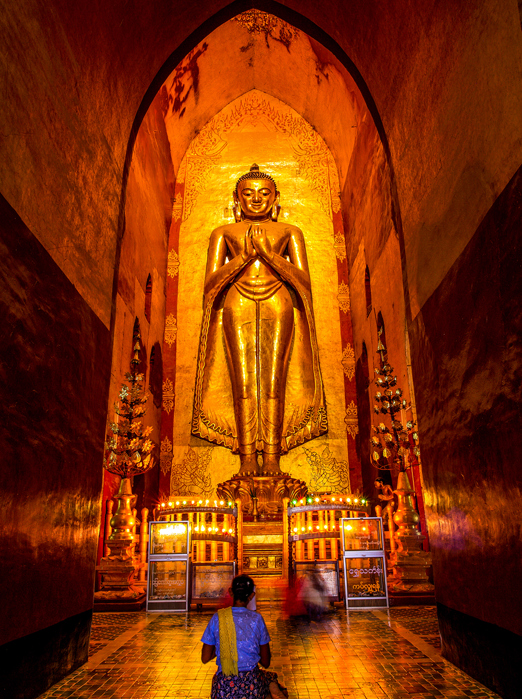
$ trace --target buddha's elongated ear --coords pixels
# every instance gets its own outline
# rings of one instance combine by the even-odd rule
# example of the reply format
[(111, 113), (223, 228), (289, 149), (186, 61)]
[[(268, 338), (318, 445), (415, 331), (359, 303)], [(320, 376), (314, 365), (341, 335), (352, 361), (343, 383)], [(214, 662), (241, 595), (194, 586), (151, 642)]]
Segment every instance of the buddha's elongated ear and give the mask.
[(234, 204), (233, 208), (233, 212), (235, 220), (238, 224), (240, 222), (244, 219), (244, 215), (237, 196), (236, 192), (234, 190), (233, 195)]
[(281, 206), (279, 205), (280, 195), (277, 191), (275, 200), (271, 210), (270, 217), (272, 221), (276, 222), (278, 219), (279, 214), (281, 210)]

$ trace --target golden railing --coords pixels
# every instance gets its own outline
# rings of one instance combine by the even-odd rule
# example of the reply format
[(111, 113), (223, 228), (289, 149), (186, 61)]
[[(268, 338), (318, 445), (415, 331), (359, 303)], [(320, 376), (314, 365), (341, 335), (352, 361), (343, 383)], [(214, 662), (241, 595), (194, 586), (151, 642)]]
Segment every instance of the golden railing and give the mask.
[(288, 568), (292, 566), (292, 561), (337, 560), (341, 559), (340, 525), (338, 520), (344, 518), (367, 517), (370, 512), (370, 507), (366, 499), (349, 494), (314, 496), (286, 502), (286, 521), (288, 548)]

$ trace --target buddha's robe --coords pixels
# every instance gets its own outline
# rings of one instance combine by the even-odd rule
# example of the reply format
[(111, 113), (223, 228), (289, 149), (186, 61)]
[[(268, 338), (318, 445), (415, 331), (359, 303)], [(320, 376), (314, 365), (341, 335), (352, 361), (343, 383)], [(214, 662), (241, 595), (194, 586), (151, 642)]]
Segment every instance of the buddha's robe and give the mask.
[(282, 453), (327, 431), (327, 421), (313, 313), (309, 274), (302, 232), (298, 228), (284, 223), (268, 222), (263, 224), (273, 251), (272, 260), (244, 261), (241, 254), (249, 222), (243, 222), (221, 227), (213, 232), (209, 247), (204, 299), (204, 308), (198, 359), (192, 429), (193, 434), (231, 449), (235, 453)]

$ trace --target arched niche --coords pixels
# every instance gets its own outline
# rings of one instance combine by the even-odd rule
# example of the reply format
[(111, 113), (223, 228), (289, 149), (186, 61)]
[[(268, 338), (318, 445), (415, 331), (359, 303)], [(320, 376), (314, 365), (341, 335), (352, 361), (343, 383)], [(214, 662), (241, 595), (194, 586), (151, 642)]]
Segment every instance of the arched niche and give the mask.
[[(121, 316), (138, 315), (147, 274), (152, 268), (158, 313), (165, 321), (165, 326), (150, 327), (146, 345), (163, 340), (165, 373), (173, 364), (166, 358), (174, 343), (187, 342), (189, 335), (179, 332), (180, 317), (164, 306), (168, 282), (179, 285), (182, 251), (172, 244), (172, 230), (182, 207), (195, 205), (189, 194), (181, 201), (179, 187), (185, 188), (184, 158), (197, 173), (200, 186), (221, 156), (226, 128), (215, 129), (217, 115), (257, 96), (256, 100), (276, 101), (301, 124), (290, 136), (298, 153), (293, 169), (313, 179), (318, 154), (313, 152), (314, 142), (320, 139), (331, 161), (327, 198), (336, 203), (336, 222), (331, 232), (332, 253), (346, 270), (336, 283), (341, 306), (349, 309), (355, 334), (342, 338), (337, 369), (344, 381), (353, 382), (351, 369), (365, 333), (366, 312), (364, 288), (357, 275), (361, 255), (379, 276), (379, 259), (385, 251), (388, 264), (393, 256), (393, 269), (388, 279), (402, 299), (401, 259), (396, 233), (392, 181), (386, 148), (356, 82), (343, 64), (328, 50), (304, 32), (271, 15), (253, 10), (228, 20), (198, 43), (163, 82), (143, 119), (135, 141), (126, 190), (125, 227), (121, 249), (116, 300), (115, 329), (125, 323)], [(238, 141), (235, 159), (231, 159), (225, 188), (214, 201), (213, 214), (202, 218), (199, 225), (207, 238), (212, 228), (224, 222), (224, 211), (231, 208), (232, 180), (255, 161), (278, 168), (276, 155), (270, 164), (260, 151), (255, 157), (242, 151)], [(344, 423), (328, 434), (334, 440), (356, 437), (358, 430), (356, 393), (344, 406)], [(162, 494), (168, 495), (167, 473), (174, 456), (173, 447), (189, 449), (191, 443), (173, 445), (173, 431), (161, 429)], [(355, 450), (352, 459), (333, 454), (333, 458), (347, 463), (351, 488), (362, 490), (361, 471)], [(163, 413), (176, 410), (177, 393), (171, 376), (165, 375), (163, 386)], [(202, 239), (194, 265), (195, 275), (203, 273), (206, 243)], [(272, 122), (267, 144), (291, 127)], [(155, 439), (159, 442), (160, 413), (151, 411)], [(293, 221), (305, 230), (311, 230), (305, 218)], [(242, 118), (252, 118), (252, 113), (237, 117), (236, 125), (240, 132)], [(113, 365), (113, 378), (127, 369)], [(390, 294), (383, 291), (382, 305), (392, 301)], [(316, 204), (326, 197), (316, 188)], [(197, 336), (200, 328), (195, 322), (192, 331)], [(118, 389), (113, 381), (112, 394)]]
[[(304, 118), (280, 100), (258, 90), (252, 90), (233, 101), (210, 120), (191, 143), (179, 166), (168, 248), (179, 264), (176, 275), (167, 280), (166, 307), (166, 326), (177, 330), (165, 333), (164, 358), (164, 384), (167, 388), (161, 426), (162, 444), (172, 444), (172, 464), (164, 461), (162, 491), (172, 496), (187, 495), (212, 498), (217, 484), (233, 476), (239, 469), (239, 459), (230, 450), (191, 435), (192, 417), (198, 350), (202, 320), (202, 299), (208, 244), (212, 230), (233, 221), (233, 192), (237, 179), (255, 162), (274, 177), (281, 195), (280, 220), (297, 225), (304, 233), (313, 292), (315, 322), (326, 401), (328, 405), (328, 434), (292, 449), (281, 460), (282, 470), (307, 482), (313, 491), (327, 490), (341, 492), (360, 487), (360, 467), (355, 447), (354, 410), (356, 404), (354, 351), (350, 312), (342, 292), (347, 285), (348, 271), (336, 164), (326, 143)], [(221, 371), (216, 372), (217, 383), (213, 383), (217, 412), (232, 393), (227, 368), (224, 363)]]

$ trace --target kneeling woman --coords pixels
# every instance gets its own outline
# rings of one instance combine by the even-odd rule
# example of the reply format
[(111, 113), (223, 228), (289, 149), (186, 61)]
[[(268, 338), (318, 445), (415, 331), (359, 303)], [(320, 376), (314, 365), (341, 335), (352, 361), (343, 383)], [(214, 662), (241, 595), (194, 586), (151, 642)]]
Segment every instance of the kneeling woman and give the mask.
[(263, 617), (256, 612), (247, 609), (247, 605), (254, 595), (254, 582), (248, 575), (240, 575), (233, 579), (231, 591), (233, 598), (233, 605), (217, 612), (209, 622), (201, 640), (203, 644), (201, 658), (204, 665), (216, 657), (217, 671), (212, 681), (211, 699), (265, 699), (271, 696), (275, 699), (283, 699), (288, 694), (283, 694), (277, 682), (277, 673), (262, 671), (258, 666), (258, 662), (265, 668), (269, 667), (271, 658), (270, 647), (270, 638)]

